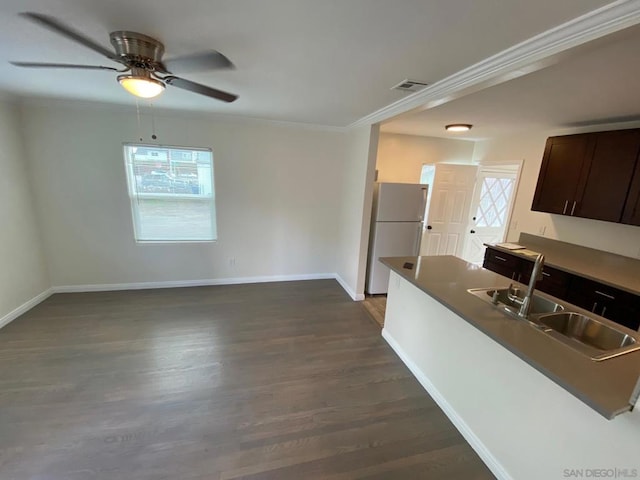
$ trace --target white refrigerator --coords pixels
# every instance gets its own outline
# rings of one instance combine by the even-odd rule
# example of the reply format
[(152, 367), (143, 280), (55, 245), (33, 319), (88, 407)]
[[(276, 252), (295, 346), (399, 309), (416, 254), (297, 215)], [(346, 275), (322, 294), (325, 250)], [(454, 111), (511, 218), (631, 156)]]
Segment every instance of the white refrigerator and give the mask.
[(387, 293), (389, 279), (389, 269), (378, 261), (379, 257), (404, 256), (416, 256), (419, 252), (427, 199), (428, 185), (420, 184), (386, 183), (375, 183), (369, 250), (366, 290), (368, 294), (383, 294)]

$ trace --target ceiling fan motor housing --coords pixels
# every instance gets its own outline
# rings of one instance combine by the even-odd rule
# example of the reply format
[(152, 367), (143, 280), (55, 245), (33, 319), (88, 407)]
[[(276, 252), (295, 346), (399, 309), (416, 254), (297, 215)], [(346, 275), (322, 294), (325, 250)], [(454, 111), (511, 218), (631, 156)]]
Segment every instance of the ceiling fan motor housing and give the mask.
[(164, 53), (164, 45), (155, 39), (146, 35), (135, 32), (125, 31), (115, 31), (110, 34), (110, 40), (118, 56), (126, 59), (130, 65), (142, 68), (148, 68), (155, 71), (161, 65), (162, 57)]

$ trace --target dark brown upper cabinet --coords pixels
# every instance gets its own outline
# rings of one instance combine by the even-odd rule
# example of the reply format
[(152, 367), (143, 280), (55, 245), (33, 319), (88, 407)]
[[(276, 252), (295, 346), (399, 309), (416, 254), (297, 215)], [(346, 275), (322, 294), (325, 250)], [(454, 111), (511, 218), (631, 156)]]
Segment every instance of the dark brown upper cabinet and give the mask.
[[(547, 141), (533, 204), (531, 210), (622, 223), (640, 224), (638, 205), (631, 205), (634, 201), (638, 203), (640, 199), (633, 197), (632, 179), (640, 184), (640, 164), (638, 160), (640, 153), (640, 129), (632, 129), (555, 137), (550, 137)], [(638, 187), (636, 196), (640, 196), (640, 185)]]
[(547, 141), (532, 207), (532, 210), (558, 214), (570, 214), (574, 204), (588, 147), (590, 138), (589, 134), (574, 135), (557, 137), (550, 137)]
[(631, 185), (622, 218), (622, 223), (640, 226), (640, 159), (639, 159)]
[(577, 204), (574, 214), (581, 217), (620, 223), (640, 149), (640, 129), (594, 133), (592, 137), (590, 148), (585, 163), (585, 178), (577, 197)]

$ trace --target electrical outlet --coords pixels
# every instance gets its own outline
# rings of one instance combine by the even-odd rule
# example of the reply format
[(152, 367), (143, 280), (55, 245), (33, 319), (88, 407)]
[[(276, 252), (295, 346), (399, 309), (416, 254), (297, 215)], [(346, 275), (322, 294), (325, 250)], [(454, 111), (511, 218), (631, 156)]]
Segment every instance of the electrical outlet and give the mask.
[(229, 262), (229, 266), (233, 268), (236, 266), (236, 258), (234, 257), (230, 257), (228, 261)]
[(545, 235), (546, 230), (546, 226), (541, 226), (539, 229), (539, 234), (543, 236)]
[(512, 221), (511, 225), (511, 229), (513, 230), (517, 230), (517, 224), (518, 224), (517, 220), (513, 220), (515, 221)]

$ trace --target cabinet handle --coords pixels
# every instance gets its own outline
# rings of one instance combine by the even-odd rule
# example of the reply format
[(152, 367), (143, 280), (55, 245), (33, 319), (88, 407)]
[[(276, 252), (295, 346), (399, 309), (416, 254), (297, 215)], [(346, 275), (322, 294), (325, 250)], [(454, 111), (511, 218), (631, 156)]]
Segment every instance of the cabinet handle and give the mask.
[(604, 316), (606, 311), (606, 307), (607, 306), (603, 307), (602, 314), (600, 315)]
[(552, 276), (549, 274), (550, 273), (542, 272), (542, 275), (548, 277)]
[(566, 214), (566, 210), (568, 205), (568, 200), (566, 200), (564, 205), (563, 212), (561, 213)]
[(521, 280), (521, 275), (523, 274), (519, 273), (518, 274), (518, 280), (516, 281), (520, 282)]
[(595, 311), (597, 307), (597, 302), (594, 302), (594, 304), (591, 311), (594, 312), (595, 312)]
[(574, 214), (575, 209), (576, 205), (576, 201), (574, 201), (573, 204), (570, 215), (573, 216)]
[(611, 300), (615, 300), (615, 297), (613, 296), (597, 290), (596, 289), (595, 293), (605, 297)]
[(516, 271), (515, 273), (515, 270), (512, 274), (512, 280), (515, 280)]
[(495, 255), (494, 259), (495, 257), (498, 260), (506, 262), (507, 260), (506, 258)]

